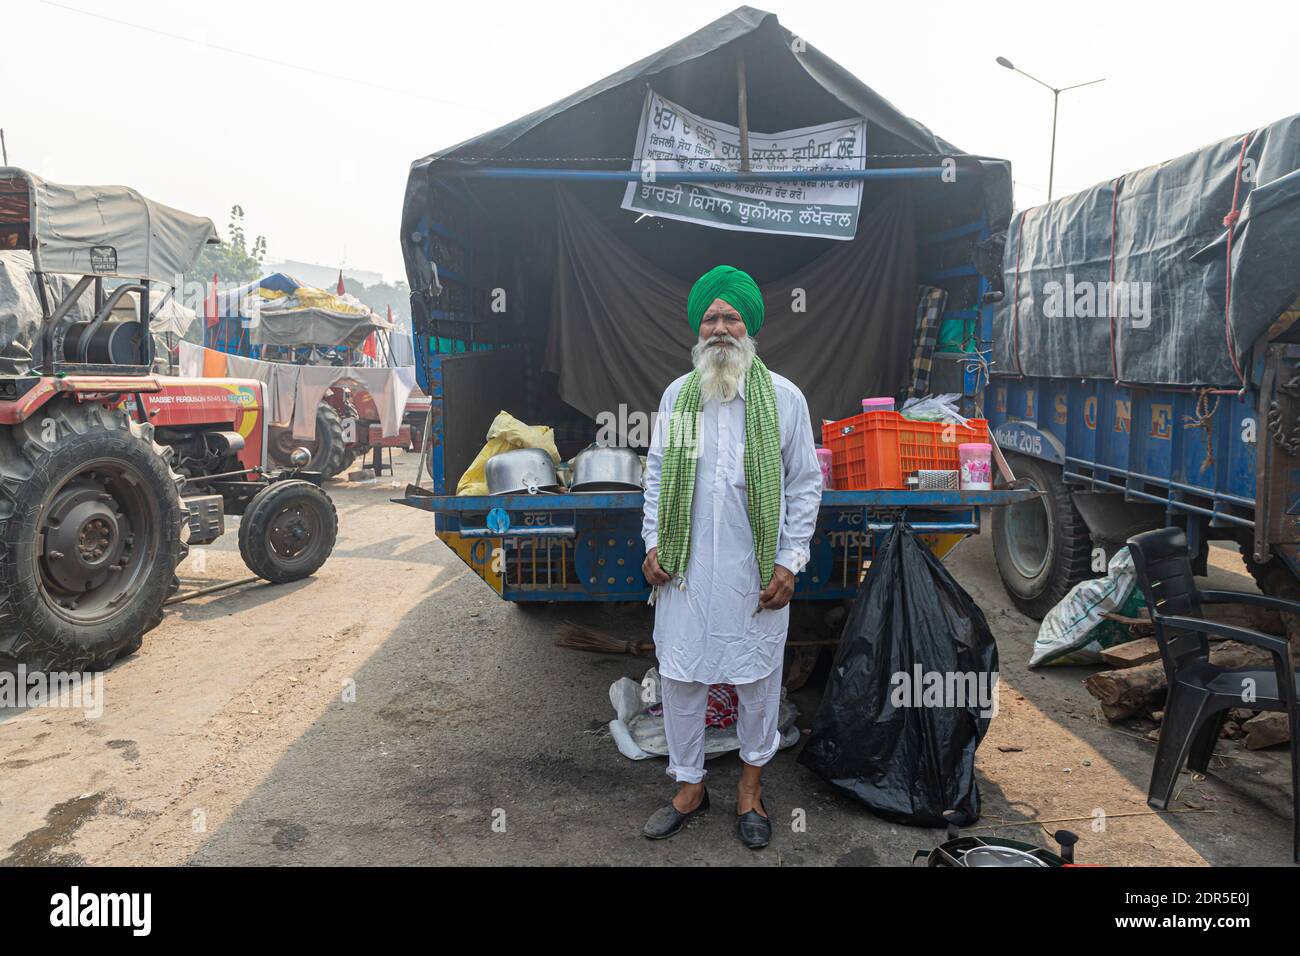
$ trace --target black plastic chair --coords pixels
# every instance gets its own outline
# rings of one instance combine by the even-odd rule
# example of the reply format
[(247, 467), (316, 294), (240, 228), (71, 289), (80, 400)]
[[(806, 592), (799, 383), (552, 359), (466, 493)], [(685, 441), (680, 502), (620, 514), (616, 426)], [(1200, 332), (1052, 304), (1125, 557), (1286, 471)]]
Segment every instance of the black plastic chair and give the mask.
[[(1147, 602), (1168, 682), (1168, 695), (1149, 789), (1148, 804), (1158, 810), (1168, 809), (1182, 765), (1202, 774), (1206, 771), (1227, 714), (1233, 708), (1286, 712), (1289, 718), (1293, 799), (1293, 857), (1300, 863), (1300, 711), (1297, 707), (1297, 676), (1288, 639), (1201, 618), (1203, 604), (1245, 604), (1300, 614), (1300, 603), (1253, 593), (1198, 589), (1194, 581), (1186, 537), (1180, 528), (1167, 528), (1139, 534), (1128, 541), (1140, 585)], [(1263, 649), (1273, 655), (1273, 669), (1221, 667), (1209, 662), (1209, 636), (1231, 639)]]

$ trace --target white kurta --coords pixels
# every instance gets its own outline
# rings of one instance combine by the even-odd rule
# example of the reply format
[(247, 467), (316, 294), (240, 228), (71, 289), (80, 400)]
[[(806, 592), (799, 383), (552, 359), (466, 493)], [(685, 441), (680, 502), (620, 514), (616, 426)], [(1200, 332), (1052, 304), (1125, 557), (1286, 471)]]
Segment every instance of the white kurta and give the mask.
[[(782, 665), (790, 609), (756, 611), (761, 590), (749, 516), (744, 463), (745, 399), (743, 393), (728, 402), (703, 401), (700, 418), (700, 444), (692, 506), (691, 545), (684, 590), (677, 579), (661, 588), (656, 603), (654, 638), (661, 676), (680, 681), (744, 684), (765, 678)], [(772, 377), (780, 425), (783, 474), (780, 533), (775, 561), (797, 575), (806, 566), (821, 499), (822, 481), (806, 399), (794, 384), (773, 372)], [(687, 375), (675, 380), (663, 394), (647, 463), (642, 537), (648, 550), (658, 544), (658, 508), (663, 455), (672, 410)]]

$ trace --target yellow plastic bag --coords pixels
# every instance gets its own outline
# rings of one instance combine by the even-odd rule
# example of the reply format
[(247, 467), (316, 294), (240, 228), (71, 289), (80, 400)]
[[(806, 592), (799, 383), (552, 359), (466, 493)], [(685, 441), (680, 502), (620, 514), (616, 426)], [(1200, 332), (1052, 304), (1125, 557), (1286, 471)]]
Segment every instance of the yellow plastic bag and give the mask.
[(553, 430), (550, 426), (530, 426), (520, 421), (506, 411), (500, 411), (492, 423), (487, 434), (487, 442), (460, 479), (457, 486), (456, 496), (479, 496), (488, 494), (485, 477), (485, 464), (491, 457), (502, 452), (520, 448), (540, 448), (547, 452), (558, 466), (560, 458), (554, 439)]

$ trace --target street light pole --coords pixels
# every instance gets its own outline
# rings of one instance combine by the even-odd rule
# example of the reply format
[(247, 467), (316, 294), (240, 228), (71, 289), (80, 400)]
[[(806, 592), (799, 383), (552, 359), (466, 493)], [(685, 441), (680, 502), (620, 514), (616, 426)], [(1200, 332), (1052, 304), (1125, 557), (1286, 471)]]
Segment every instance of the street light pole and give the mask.
[(998, 55), (996, 62), (1003, 67), (1023, 75), (1051, 91), (1054, 97), (1051, 148), (1049, 163), (1049, 173), (1048, 202), (1052, 199), (1054, 180), (1054, 165), (1059, 98), (1060, 93), (1078, 88), (1103, 82), (1105, 78), (1101, 78), (1061, 88), (1056, 88), (1018, 68), (1007, 58)]
[(1059, 104), (1059, 90), (1054, 90), (1053, 120), (1052, 127), (1051, 150), (1049, 162), (1049, 171), (1048, 202), (1052, 200), (1054, 180), (1054, 162)]

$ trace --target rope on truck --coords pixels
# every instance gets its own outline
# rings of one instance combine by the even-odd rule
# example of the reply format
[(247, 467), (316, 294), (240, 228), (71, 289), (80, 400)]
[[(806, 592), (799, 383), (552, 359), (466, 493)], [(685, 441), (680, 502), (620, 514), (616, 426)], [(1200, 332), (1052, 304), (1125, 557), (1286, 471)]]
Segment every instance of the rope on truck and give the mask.
[(1246, 377), (1237, 359), (1230, 321), (1230, 313), (1232, 285), (1232, 252), (1235, 227), (1240, 215), (1239, 201), (1246, 151), (1255, 133), (1251, 132), (1244, 136), (1239, 154), (1235, 173), (1232, 206), (1229, 212), (1223, 219), (1223, 224), (1227, 231), (1226, 243), (1225, 294), (1225, 337), (1232, 366), (1243, 388), (1246, 386)]
[[(1185, 417), (1186, 427), (1203, 429), (1205, 434), (1206, 452), (1201, 468), (1202, 473), (1212, 469), (1215, 462), (1213, 451), (1213, 419), (1219, 407), (1221, 394), (1212, 388), (1203, 388), (1198, 395), (1195, 415)], [(1213, 405), (1209, 405), (1209, 399), (1213, 395)]]

